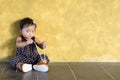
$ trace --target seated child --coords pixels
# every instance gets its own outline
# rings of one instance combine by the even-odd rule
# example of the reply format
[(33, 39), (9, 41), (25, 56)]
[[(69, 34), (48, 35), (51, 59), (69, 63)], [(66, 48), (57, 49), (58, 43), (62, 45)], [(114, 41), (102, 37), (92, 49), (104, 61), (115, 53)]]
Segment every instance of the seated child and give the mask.
[(21, 36), (17, 37), (16, 41), (16, 45), (17, 49), (16, 52), (16, 56), (15, 56), (11, 58), (10, 59), (10, 63), (13, 68), (18, 69), (24, 72), (27, 72), (32, 70), (33, 69), (38, 71), (47, 72), (49, 69), (48, 64), (49, 60), (47, 56), (48, 55), (42, 54), (40, 55), (37, 50), (36, 45), (40, 48), (43, 49), (46, 47), (47, 43), (44, 41), (45, 42), (41, 42), (34, 36), (34, 32), (37, 26), (37, 24), (30, 18), (25, 18), (21, 20), (20, 23), (20, 28)]

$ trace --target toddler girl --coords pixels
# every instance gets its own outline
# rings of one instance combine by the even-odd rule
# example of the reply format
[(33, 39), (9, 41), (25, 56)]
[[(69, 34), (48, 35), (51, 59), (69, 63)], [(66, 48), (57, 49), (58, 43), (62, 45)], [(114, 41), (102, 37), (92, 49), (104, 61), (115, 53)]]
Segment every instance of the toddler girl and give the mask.
[(17, 37), (16, 42), (17, 49), (16, 52), (16, 56), (11, 58), (10, 59), (10, 63), (13, 68), (18, 69), (24, 72), (27, 72), (32, 70), (33, 69), (38, 71), (47, 72), (49, 69), (48, 64), (49, 60), (47, 56), (44, 54), (42, 54), (40, 55), (37, 50), (36, 45), (40, 48), (43, 49), (46, 47), (47, 43), (44, 41), (45, 42), (41, 42), (34, 36), (34, 32), (37, 26), (35, 22), (36, 21), (34, 21), (30, 18), (25, 18), (21, 20), (20, 23), (20, 28), (21, 36)]

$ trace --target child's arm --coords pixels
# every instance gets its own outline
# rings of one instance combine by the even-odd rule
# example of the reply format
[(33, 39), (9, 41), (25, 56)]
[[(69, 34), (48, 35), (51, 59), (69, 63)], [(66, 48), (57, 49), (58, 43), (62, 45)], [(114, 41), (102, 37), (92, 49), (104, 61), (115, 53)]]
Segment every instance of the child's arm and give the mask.
[(35, 42), (39, 48), (43, 49), (47, 46), (47, 42), (43, 41), (44, 42), (39, 41), (35, 36)]
[(28, 44), (32, 44), (34, 42), (32, 41), (34, 40), (30, 39), (26, 41), (22, 42), (22, 38), (21, 37), (17, 37), (16, 44), (17, 47), (24, 47), (28, 45)]
[(19, 47), (23, 47), (27, 45), (26, 41), (24, 42), (22, 42), (22, 38), (21, 37), (17, 37), (16, 42), (16, 46)]

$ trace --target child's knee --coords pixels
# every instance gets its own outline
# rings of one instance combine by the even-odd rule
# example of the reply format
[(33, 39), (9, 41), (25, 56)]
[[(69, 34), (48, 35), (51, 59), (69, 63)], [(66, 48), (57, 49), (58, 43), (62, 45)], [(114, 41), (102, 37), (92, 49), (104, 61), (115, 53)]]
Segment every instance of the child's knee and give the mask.
[(14, 59), (12, 58), (10, 58), (9, 62), (12, 67), (15, 68), (16, 68), (16, 63)]

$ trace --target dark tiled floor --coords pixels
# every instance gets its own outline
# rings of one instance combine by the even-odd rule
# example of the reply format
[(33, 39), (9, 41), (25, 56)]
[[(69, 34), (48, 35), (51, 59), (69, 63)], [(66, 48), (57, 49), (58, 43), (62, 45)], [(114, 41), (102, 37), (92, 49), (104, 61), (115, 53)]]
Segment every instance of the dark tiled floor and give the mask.
[(9, 64), (8, 62), (1, 62), (0, 65), (0, 80), (120, 80), (120, 63), (110, 62), (105, 62), (101, 63), (97, 62), (76, 62), (62, 63), (58, 62), (60, 63), (50, 63), (50, 71), (46, 73), (35, 71), (33, 70), (29, 72), (25, 73), (21, 72), (22, 71), (12, 69)]

